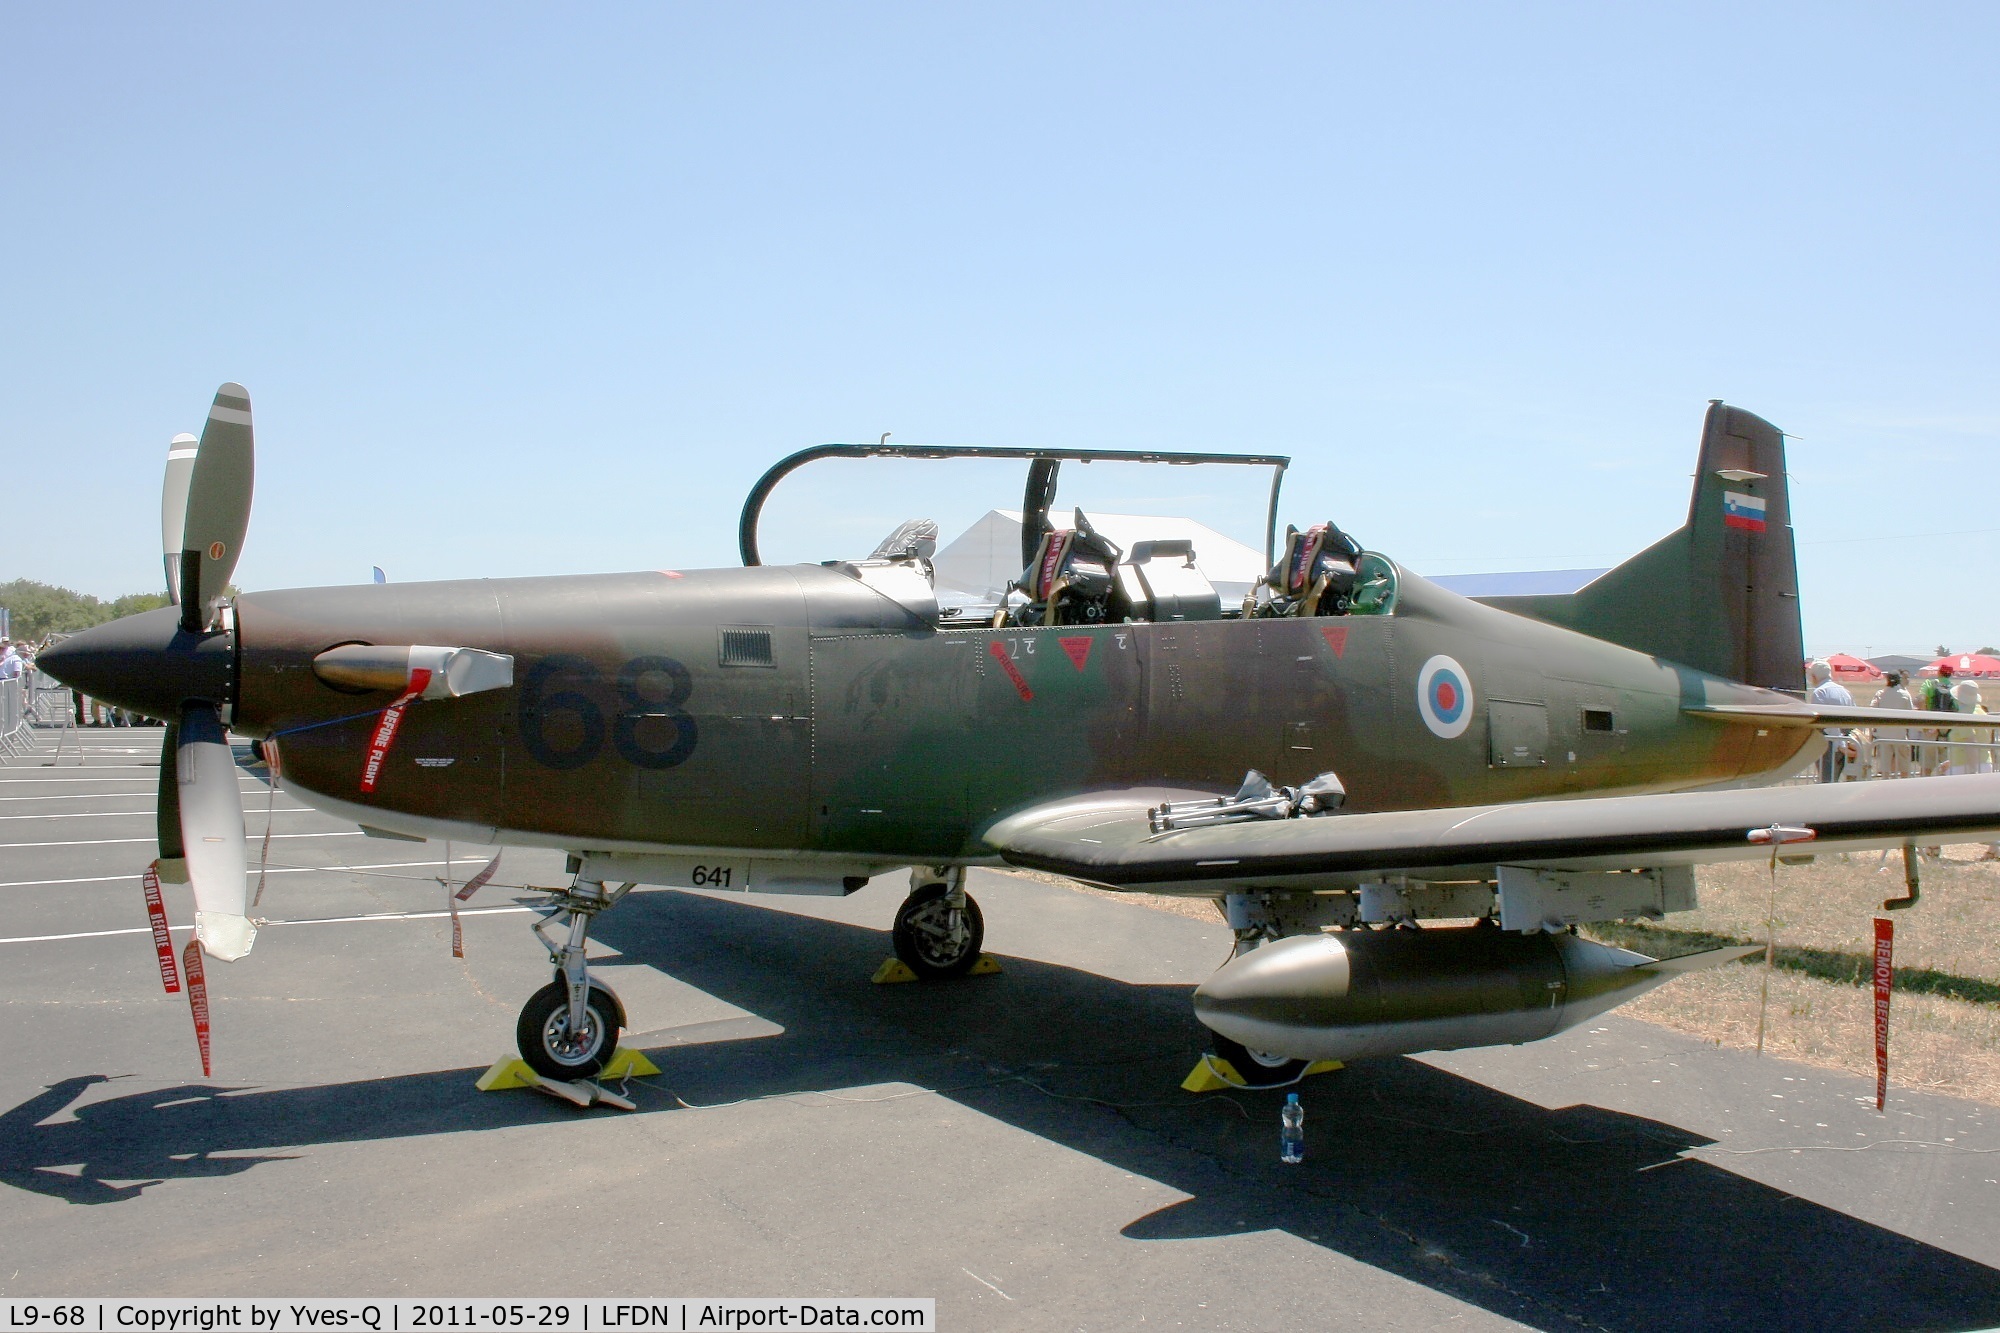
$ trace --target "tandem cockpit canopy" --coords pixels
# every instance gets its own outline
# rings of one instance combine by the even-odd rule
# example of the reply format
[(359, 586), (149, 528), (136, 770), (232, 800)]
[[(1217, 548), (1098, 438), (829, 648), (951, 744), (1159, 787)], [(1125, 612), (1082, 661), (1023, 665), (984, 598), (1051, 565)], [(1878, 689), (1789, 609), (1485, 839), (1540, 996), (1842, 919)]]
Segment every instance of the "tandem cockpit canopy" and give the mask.
[[(1161, 452), (873, 445), (829, 445), (803, 451), (775, 465), (752, 489), (739, 524), (739, 541), (745, 565), (761, 564), (758, 524), (765, 501), (781, 479), (809, 462), (825, 458), (1022, 459), (1030, 464), (1020, 512), (996, 509), (947, 546), (940, 547), (940, 525), (929, 518), (901, 522), (866, 558), (822, 562), (857, 580), (927, 622), (943, 627), (1083, 625), (1299, 616), (1386, 615), (1395, 611), (1397, 568), (1330, 522), (1286, 530), (1280, 545), (1276, 524), (1280, 486), (1289, 460), (1280, 456)], [(1072, 506), (1067, 526), (1051, 517), (1062, 463), (1101, 461), (1186, 466), (1200, 464), (1268, 468), (1271, 478), (1262, 554), (1192, 519), (1115, 514)]]

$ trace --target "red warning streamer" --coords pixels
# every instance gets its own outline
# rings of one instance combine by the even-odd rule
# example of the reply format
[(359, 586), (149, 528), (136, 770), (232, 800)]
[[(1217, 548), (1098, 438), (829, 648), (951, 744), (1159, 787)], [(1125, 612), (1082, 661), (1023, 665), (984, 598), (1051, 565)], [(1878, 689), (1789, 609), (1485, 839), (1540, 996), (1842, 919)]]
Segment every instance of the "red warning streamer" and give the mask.
[(179, 975), (175, 961), (169, 925), (164, 909), (158, 874), (158, 861), (154, 860), (142, 875), (142, 882), (163, 985), (167, 994), (179, 993), (181, 987)]
[(455, 895), (456, 901), (467, 901), (491, 880), (497, 871), (502, 853), (497, 851), (493, 858), (462, 887)]
[(1889, 1014), (1893, 973), (1893, 920), (1877, 916), (1874, 920), (1875, 947), (1873, 981), (1874, 1003), (1874, 1034), (1877, 1077), (1877, 1108), (1880, 1112), (1885, 1107), (1888, 1071)]
[(999, 639), (989, 640), (988, 652), (1001, 667), (1022, 699), (1031, 702), (1034, 696), (1031, 688), (1009, 654), (1006, 645)]
[(430, 683), (432, 672), (427, 668), (414, 668), (411, 673), (407, 690), (383, 712), (370, 744), (370, 750), (363, 770), (360, 789), (364, 793), (374, 793), (388, 751), (394, 739), (406, 707), (419, 697)]
[(205, 1078), (212, 1076), (210, 1014), (202, 962), (201, 948), (197, 940), (191, 939), (183, 954), (182, 963), (187, 979), (188, 992), (198, 1046)]

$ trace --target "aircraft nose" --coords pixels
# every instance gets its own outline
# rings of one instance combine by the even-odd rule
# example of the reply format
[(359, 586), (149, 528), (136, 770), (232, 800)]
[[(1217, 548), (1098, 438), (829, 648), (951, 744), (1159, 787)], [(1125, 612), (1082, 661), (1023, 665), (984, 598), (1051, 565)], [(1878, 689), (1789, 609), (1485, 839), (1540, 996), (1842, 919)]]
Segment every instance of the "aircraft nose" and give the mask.
[(73, 636), (37, 654), (37, 667), (84, 695), (158, 719), (177, 719), (184, 701), (200, 699), (219, 704), (231, 704), (234, 688), (232, 635), (224, 633), (201, 635), (187, 633), (180, 628), (178, 608), (168, 607), (119, 619)]

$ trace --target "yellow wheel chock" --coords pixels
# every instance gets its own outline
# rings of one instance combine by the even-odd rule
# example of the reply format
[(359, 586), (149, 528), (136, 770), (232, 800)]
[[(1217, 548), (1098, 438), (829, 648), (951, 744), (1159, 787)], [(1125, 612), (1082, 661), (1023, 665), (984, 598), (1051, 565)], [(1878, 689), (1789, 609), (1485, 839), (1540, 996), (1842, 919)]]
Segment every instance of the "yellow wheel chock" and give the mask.
[[(581, 1108), (600, 1103), (622, 1110), (637, 1110), (635, 1102), (591, 1080), (555, 1080), (541, 1075), (516, 1056), (498, 1059), (475, 1083), (476, 1090), (487, 1092), (531, 1087)], [(597, 1076), (599, 1080), (656, 1075), (662, 1072), (644, 1053), (631, 1048), (619, 1047)]]
[[(878, 985), (907, 983), (920, 980), (917, 974), (898, 958), (892, 955), (881, 964), (871, 978), (871, 982)], [(982, 954), (964, 975), (977, 976), (1001, 974), (1003, 970), (998, 961), (990, 955)]]
[[(1248, 1086), (1236, 1069), (1224, 1058), (1206, 1053), (1182, 1083), (1181, 1088), (1186, 1091), (1197, 1093), (1228, 1089), (1245, 1090)], [(1324, 1060), (1311, 1063), (1300, 1078), (1336, 1071), (1344, 1067), (1341, 1061)]]

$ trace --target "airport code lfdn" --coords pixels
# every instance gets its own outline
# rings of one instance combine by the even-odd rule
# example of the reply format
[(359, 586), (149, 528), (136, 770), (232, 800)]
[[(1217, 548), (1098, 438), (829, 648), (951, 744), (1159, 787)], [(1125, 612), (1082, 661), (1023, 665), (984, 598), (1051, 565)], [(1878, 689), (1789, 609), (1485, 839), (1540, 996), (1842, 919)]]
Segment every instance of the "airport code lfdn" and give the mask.
[(320, 1333), (364, 1330), (368, 1333), (482, 1333), (512, 1330), (560, 1330), (570, 1333), (643, 1330), (647, 1333), (697, 1333), (702, 1330), (891, 1329), (930, 1333), (936, 1328), (934, 1298), (658, 1298), (617, 1301), (570, 1298), (520, 1301), (494, 1298), (465, 1300), (359, 1299), (126, 1300), (92, 1299), (10, 1301), (0, 1308), (0, 1330), (112, 1333), (130, 1329), (142, 1333)]

